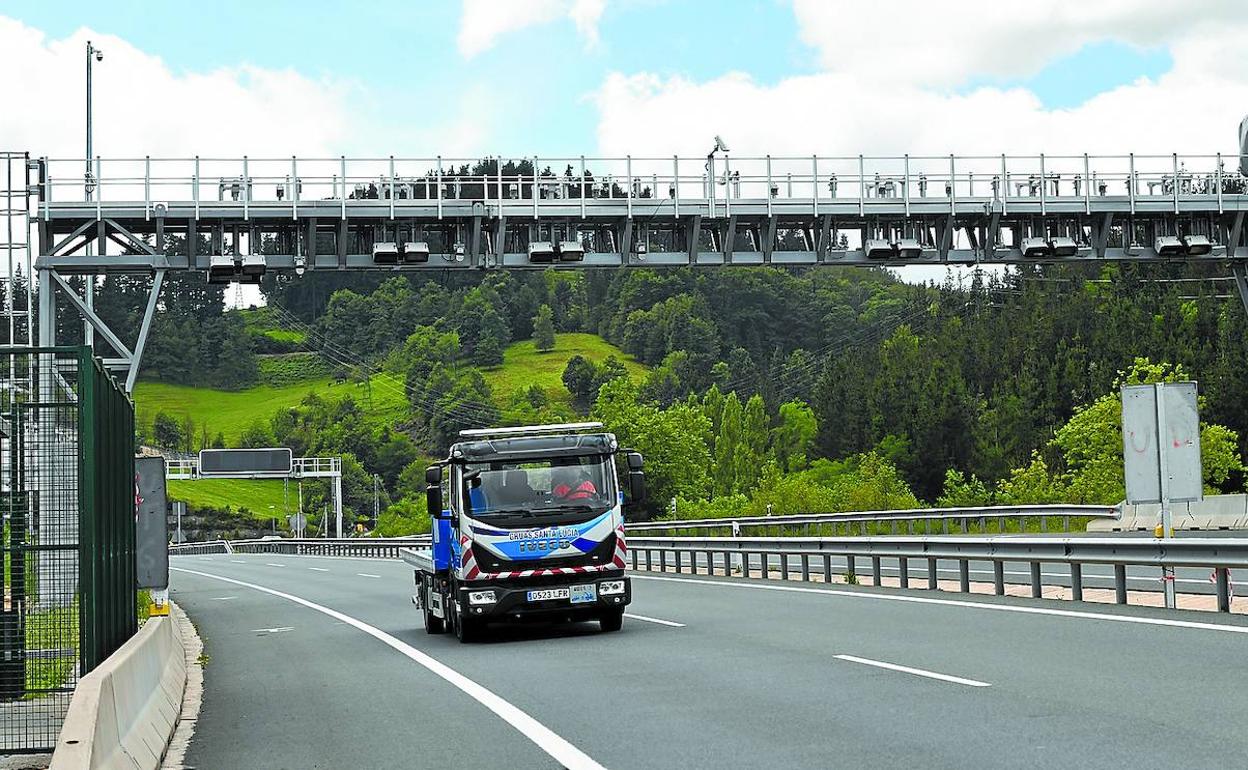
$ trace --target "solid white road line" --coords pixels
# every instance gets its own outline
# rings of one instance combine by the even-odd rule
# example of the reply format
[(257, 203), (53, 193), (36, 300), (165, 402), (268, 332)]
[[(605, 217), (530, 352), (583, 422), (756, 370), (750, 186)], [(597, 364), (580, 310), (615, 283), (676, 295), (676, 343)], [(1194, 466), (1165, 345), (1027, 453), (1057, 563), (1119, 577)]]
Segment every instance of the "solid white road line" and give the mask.
[(915, 668), (843, 654), (833, 655), (837, 659), (910, 674), (918, 676), (974, 687), (991, 687), (990, 683), (943, 674)]
[(223, 601), (232, 600), (238, 598), (234, 596), (224, 596), (222, 597), (212, 597), (211, 600), (219, 601)]
[(266, 566), (277, 567), (283, 567), (287, 566), (285, 564), (275, 563), (266, 563)]
[(754, 590), (765, 590), (812, 594), (818, 594), (867, 600), (888, 601), (958, 607), (1025, 614), (1148, 625), (1199, 630), (1221, 631), (1239, 634), (1248, 634), (1248, 625), (1244, 626), (1094, 612), (950, 599), (945, 599), (832, 589), (805, 588), (796, 586), (766, 585), (745, 582), (652, 576), (631, 573), (632, 579), (684, 583)]
[(359, 576), (371, 578), (379, 578), (382, 576), (368, 573), (355, 573)]
[(375, 638), (415, 662), (472, 698), (508, 723), (563, 767), (569, 770), (606, 770), (599, 763), (522, 710), (483, 686), (384, 631), (345, 614), (294, 595), (259, 585), (226, 577), (184, 568), (170, 568), (176, 571), (222, 581), (279, 597), (321, 613), (355, 628)]
[(672, 627), (683, 628), (686, 624), (676, 622), (662, 619), (628, 613), (624, 613), (624, 616), (631, 619), (663, 625)]
[(326, 572), (330, 571), (326, 568), (314, 567), (310, 567), (307, 569), (314, 571), (322, 572)]
[(294, 627), (277, 627), (273, 628), (253, 629), (252, 633), (258, 633), (275, 634), (284, 632), (293, 631)]

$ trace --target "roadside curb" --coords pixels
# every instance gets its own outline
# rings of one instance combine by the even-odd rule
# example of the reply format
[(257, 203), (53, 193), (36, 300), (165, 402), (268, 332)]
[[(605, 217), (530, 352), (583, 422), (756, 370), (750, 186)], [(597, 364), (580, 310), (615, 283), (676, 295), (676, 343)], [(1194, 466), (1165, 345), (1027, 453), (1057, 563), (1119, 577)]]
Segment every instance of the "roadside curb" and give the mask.
[(184, 770), (185, 756), (194, 733), (203, 699), (204, 665), (201, 659), (204, 643), (184, 610), (177, 603), (170, 602), (170, 616), (178, 629), (185, 655), (187, 673), (180, 714), (161, 765), (161, 770)]

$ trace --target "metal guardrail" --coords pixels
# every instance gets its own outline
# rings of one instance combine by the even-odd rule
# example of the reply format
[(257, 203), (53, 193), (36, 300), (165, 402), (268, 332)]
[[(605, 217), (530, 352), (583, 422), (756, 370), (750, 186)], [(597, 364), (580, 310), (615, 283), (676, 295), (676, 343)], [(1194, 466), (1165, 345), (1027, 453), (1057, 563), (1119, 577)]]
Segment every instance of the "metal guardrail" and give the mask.
[(99, 208), (121, 201), (139, 205), (148, 217), (165, 201), (194, 201), (195, 207), (228, 204), (244, 208), (278, 205), (296, 209), (322, 201), (357, 202), (388, 210), (396, 200), (436, 202), (472, 199), (524, 214), (571, 201), (622, 200), (641, 210), (666, 200), (677, 216), (680, 210), (730, 213), (735, 200), (801, 203), (818, 216), (820, 203), (855, 202), (860, 209), (878, 200), (893, 199), (908, 205), (973, 198), (998, 201), (1075, 202), (1090, 208), (1091, 200), (1112, 196), (1136, 199), (1174, 203), (1192, 198), (1215, 200), (1220, 212), (1224, 196), (1243, 193), (1246, 180), (1219, 154), (1123, 155), (993, 155), (801, 156), (633, 157), (532, 157), (515, 159), (525, 166), (499, 167), (495, 157), (473, 173), (457, 173), (457, 169), (478, 167), (481, 158), (307, 158), (285, 157), (93, 158), (88, 182), (94, 190), (93, 201), (82, 202), (84, 158), (41, 158), (42, 207), (56, 203)]
[(1143, 538), (909, 537), (819, 538), (763, 538), (629, 537), (631, 568), (666, 571), (671, 554), (677, 573), (713, 574), (716, 555), (723, 565), (738, 564), (747, 578), (752, 576), (752, 557), (758, 557), (760, 577), (770, 577), (772, 561), (778, 561), (781, 580), (790, 580), (790, 559), (797, 560), (802, 581), (810, 581), (812, 559), (827, 583), (832, 581), (834, 556), (844, 560), (846, 573), (857, 575), (857, 558), (869, 559), (874, 584), (879, 586), (884, 559), (897, 563), (900, 587), (909, 588), (909, 560), (919, 559), (927, 561), (928, 589), (938, 590), (937, 561), (957, 561), (960, 592), (970, 593), (970, 561), (991, 562), (995, 594), (1005, 595), (1004, 565), (1008, 562), (1030, 564), (1031, 596), (1042, 599), (1041, 563), (1068, 564), (1073, 600), (1082, 602), (1084, 589), (1083, 566), (1087, 564), (1112, 565), (1116, 602), (1127, 604), (1127, 566), (1213, 568), (1218, 611), (1229, 612), (1231, 593), (1229, 569), (1248, 569), (1248, 538), (1166, 539)]
[[(781, 532), (800, 530), (802, 535), (853, 535), (856, 529), (858, 535), (880, 534), (878, 523), (887, 523), (893, 534), (915, 535), (989, 533), (995, 524), (997, 533), (1006, 534), (1011, 523), (1017, 522), (1019, 532), (1026, 532), (1028, 521), (1037, 521), (1040, 532), (1048, 532), (1050, 520), (1062, 520), (1062, 532), (1069, 531), (1072, 518), (1118, 518), (1119, 512), (1115, 507), (1079, 505), (1029, 505), (897, 510), (702, 519), (664, 520), (626, 524), (629, 533), (650, 532), (674, 535), (683, 532), (706, 534), (721, 533), (725, 535), (741, 533), (748, 529), (779, 528)], [(916, 533), (916, 524), (921, 531)]]
[(320, 539), (312, 538), (294, 539), (290, 538), (225, 541), (221, 540), (170, 546), (170, 554), (175, 555), (206, 555), (228, 553), (267, 553), (291, 555), (339, 556), (397, 559), (399, 547), (428, 546), (431, 540), (427, 534), (413, 537), (391, 538), (334, 538)]
[[(1230, 569), (1248, 569), (1248, 538), (1186, 538), (1162, 540), (1153, 538), (965, 537), (671, 537), (629, 536), (628, 542), (632, 569), (667, 571), (673, 564), (677, 573), (714, 575), (717, 563), (730, 576), (732, 564), (741, 569), (742, 576), (769, 578), (777, 570), (782, 580), (791, 580), (793, 562), (803, 582), (821, 574), (824, 583), (832, 582), (835, 567), (843, 568), (847, 574), (859, 574), (858, 559), (867, 559), (874, 584), (879, 586), (886, 560), (896, 564), (900, 588), (910, 588), (909, 565), (914, 559), (926, 561), (928, 589), (938, 590), (938, 561), (957, 562), (960, 592), (971, 592), (970, 562), (991, 562), (995, 594), (1005, 595), (1005, 563), (1024, 563), (1030, 566), (1031, 596), (1042, 599), (1042, 564), (1067, 564), (1073, 601), (1084, 600), (1084, 565), (1111, 565), (1116, 603), (1127, 604), (1127, 566), (1212, 568), (1218, 611), (1229, 612), (1231, 600)], [(292, 555), (348, 556), (398, 559), (400, 548), (428, 547), (429, 535), (404, 538), (298, 539), (219, 541), (171, 546), (172, 554), (270, 553)]]

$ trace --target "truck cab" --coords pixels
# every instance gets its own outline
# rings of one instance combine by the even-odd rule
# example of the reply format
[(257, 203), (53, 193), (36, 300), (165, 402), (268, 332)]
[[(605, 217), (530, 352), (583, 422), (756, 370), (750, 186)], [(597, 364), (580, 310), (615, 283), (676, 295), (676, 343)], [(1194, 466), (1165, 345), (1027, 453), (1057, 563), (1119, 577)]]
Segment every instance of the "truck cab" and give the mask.
[[(423, 609), (426, 629), (434, 634), (450, 628), (463, 641), (480, 634), (488, 623), (533, 620), (597, 620), (604, 631), (618, 630), (631, 596), (631, 583), (625, 572), (624, 503), (640, 503), (645, 494), (641, 455), (620, 448), (614, 435), (603, 431), (599, 422), (462, 431), (445, 460), (427, 469), (427, 503), (433, 523), (432, 549), (427, 563), (416, 564), (417, 602)], [(627, 490), (619, 484), (616, 471), (617, 458), (622, 458), (627, 469)]]

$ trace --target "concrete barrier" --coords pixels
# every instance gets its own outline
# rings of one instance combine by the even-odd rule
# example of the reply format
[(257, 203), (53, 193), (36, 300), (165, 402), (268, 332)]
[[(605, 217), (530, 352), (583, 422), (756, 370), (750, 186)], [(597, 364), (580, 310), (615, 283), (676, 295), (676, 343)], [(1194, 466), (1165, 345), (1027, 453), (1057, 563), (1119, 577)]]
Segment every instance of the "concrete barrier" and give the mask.
[(153, 617), (147, 621), (139, 632), (95, 670), (83, 677), (75, 691), (51, 763), (51, 770), (93, 770), (100, 768), (134, 770), (153, 770), (159, 767), (179, 715), (187, 676), (186, 662), (181, 639), (170, 617)]
[[(1231, 530), (1248, 529), (1248, 495), (1242, 494), (1211, 495), (1198, 502), (1172, 504), (1171, 508), (1174, 530)], [(1158, 521), (1160, 506), (1156, 504), (1143, 504), (1133, 505), (1124, 503), (1118, 506), (1122, 516), (1116, 519), (1093, 519), (1088, 526), (1088, 531), (1153, 531)]]

